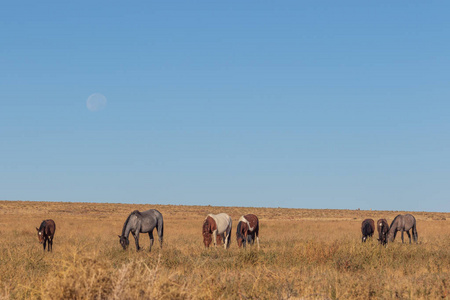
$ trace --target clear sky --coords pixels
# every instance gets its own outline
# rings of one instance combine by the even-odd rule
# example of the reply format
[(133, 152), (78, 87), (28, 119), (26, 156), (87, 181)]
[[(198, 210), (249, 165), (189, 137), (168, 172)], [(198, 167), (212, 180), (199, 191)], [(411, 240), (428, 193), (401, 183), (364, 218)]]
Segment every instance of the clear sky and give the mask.
[(298, 1), (143, 1), (138, 3), (83, 1), (62, 2), (4, 1), (0, 9), (0, 200), (66, 201), (307, 208), (450, 211), (450, 3), (438, 1)]

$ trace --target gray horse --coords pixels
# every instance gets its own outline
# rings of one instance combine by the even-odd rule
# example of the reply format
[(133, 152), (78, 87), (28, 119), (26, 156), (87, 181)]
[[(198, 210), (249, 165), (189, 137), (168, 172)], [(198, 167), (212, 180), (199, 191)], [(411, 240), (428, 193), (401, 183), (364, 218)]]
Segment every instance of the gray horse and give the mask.
[(125, 251), (129, 244), (128, 238), (130, 231), (135, 239), (136, 251), (140, 251), (139, 240), (139, 233), (148, 233), (150, 240), (150, 252), (154, 241), (153, 230), (155, 227), (157, 228), (158, 236), (160, 242), (160, 246), (162, 249), (163, 239), (163, 219), (162, 215), (159, 211), (154, 209), (151, 209), (146, 211), (140, 212), (137, 210), (133, 211), (128, 217), (124, 224), (121, 237), (119, 235), (120, 243)]
[(418, 236), (416, 226), (416, 220), (414, 216), (410, 214), (405, 214), (407, 215), (399, 215), (395, 217), (390, 226), (389, 233), (388, 231), (387, 237), (389, 242), (393, 242), (395, 239), (396, 235), (398, 231), (401, 231), (402, 243), (404, 242), (404, 238), (403, 234), (405, 230), (409, 238), (410, 243), (411, 245), (411, 236), (409, 232), (412, 229), (413, 238), (414, 242), (418, 242)]

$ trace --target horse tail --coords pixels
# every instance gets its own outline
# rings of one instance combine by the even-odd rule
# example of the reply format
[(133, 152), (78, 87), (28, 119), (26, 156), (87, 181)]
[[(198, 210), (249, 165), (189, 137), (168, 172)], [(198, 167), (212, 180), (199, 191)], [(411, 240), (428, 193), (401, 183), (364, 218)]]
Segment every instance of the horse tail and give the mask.
[(417, 229), (415, 221), (414, 224), (412, 228), (413, 238), (414, 242), (416, 242), (417, 244), (418, 240), (418, 236)]
[(164, 232), (164, 224), (162, 214), (159, 214), (158, 218), (157, 219), (157, 227), (158, 235), (161, 245), (162, 245), (163, 238)]
[(230, 217), (229, 229), (227, 231), (228, 236), (227, 237), (227, 248), (229, 248), (231, 240), (232, 223), (232, 221)]

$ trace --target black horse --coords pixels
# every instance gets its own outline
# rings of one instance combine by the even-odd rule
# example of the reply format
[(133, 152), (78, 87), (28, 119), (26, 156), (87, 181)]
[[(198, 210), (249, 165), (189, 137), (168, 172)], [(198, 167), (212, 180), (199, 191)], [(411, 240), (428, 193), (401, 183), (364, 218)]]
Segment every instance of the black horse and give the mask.
[(364, 242), (366, 241), (368, 237), (372, 237), (372, 234), (373, 236), (375, 230), (374, 221), (373, 219), (365, 219), (362, 223), (361, 227), (362, 237), (362, 242)]
[(403, 233), (405, 230), (409, 238), (410, 243), (411, 245), (411, 236), (409, 232), (412, 228), (412, 233), (414, 242), (418, 243), (418, 235), (416, 225), (416, 220), (414, 216), (410, 214), (405, 214), (407, 215), (399, 215), (395, 217), (390, 226), (390, 227), (389, 231), (387, 235), (388, 239), (389, 242), (393, 242), (395, 239), (396, 235), (398, 231), (401, 231), (402, 243), (404, 242), (404, 238)]
[(56, 227), (55, 223), (53, 220), (49, 219), (48, 220), (44, 220), (41, 224), (39, 228), (36, 227), (37, 232), (39, 240), (39, 242), (44, 245), (43, 246), (44, 252), (45, 250), (47, 242), (48, 244), (48, 251), (52, 251), (53, 239), (55, 233)]

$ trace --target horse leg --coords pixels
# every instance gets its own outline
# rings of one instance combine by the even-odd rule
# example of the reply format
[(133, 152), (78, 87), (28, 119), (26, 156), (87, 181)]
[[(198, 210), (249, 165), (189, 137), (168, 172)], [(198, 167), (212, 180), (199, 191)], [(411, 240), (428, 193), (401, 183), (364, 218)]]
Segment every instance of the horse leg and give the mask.
[(214, 246), (217, 247), (217, 230), (214, 230), (213, 233), (213, 238)]
[(259, 225), (256, 229), (255, 234), (257, 244), (257, 248), (258, 250), (260, 249), (259, 240)]
[(46, 247), (47, 238), (44, 237), (43, 248), (44, 252)]
[(226, 249), (228, 249), (230, 245), (231, 235), (232, 228), (230, 223), (230, 226), (228, 230), (226, 232), (226, 239), (227, 243), (226, 245)]
[(409, 242), (411, 245), (411, 236), (409, 232), (410, 231), (406, 231), (407, 234), (409, 238)]
[(247, 235), (247, 231), (245, 231), (243, 235), (244, 237), (242, 243), (243, 248), (245, 249), (246, 247), (248, 237)]
[(152, 229), (148, 234), (149, 234), (150, 242), (150, 247), (149, 251), (151, 251), (152, 246), (154, 242), (153, 231)]
[(401, 233), (402, 243), (404, 243), (404, 231), (402, 228)]
[(229, 228), (227, 228), (222, 235), (224, 244), (224, 249), (227, 249), (229, 245), (230, 239), (231, 229)]
[(48, 244), (49, 251), (53, 252), (52, 251), (53, 239), (52, 235), (49, 239), (49, 246)]
[(136, 233), (132, 232), (131, 232), (135, 240), (136, 250), (137, 251), (141, 250), (140, 249), (139, 242), (139, 231), (134, 232)]

